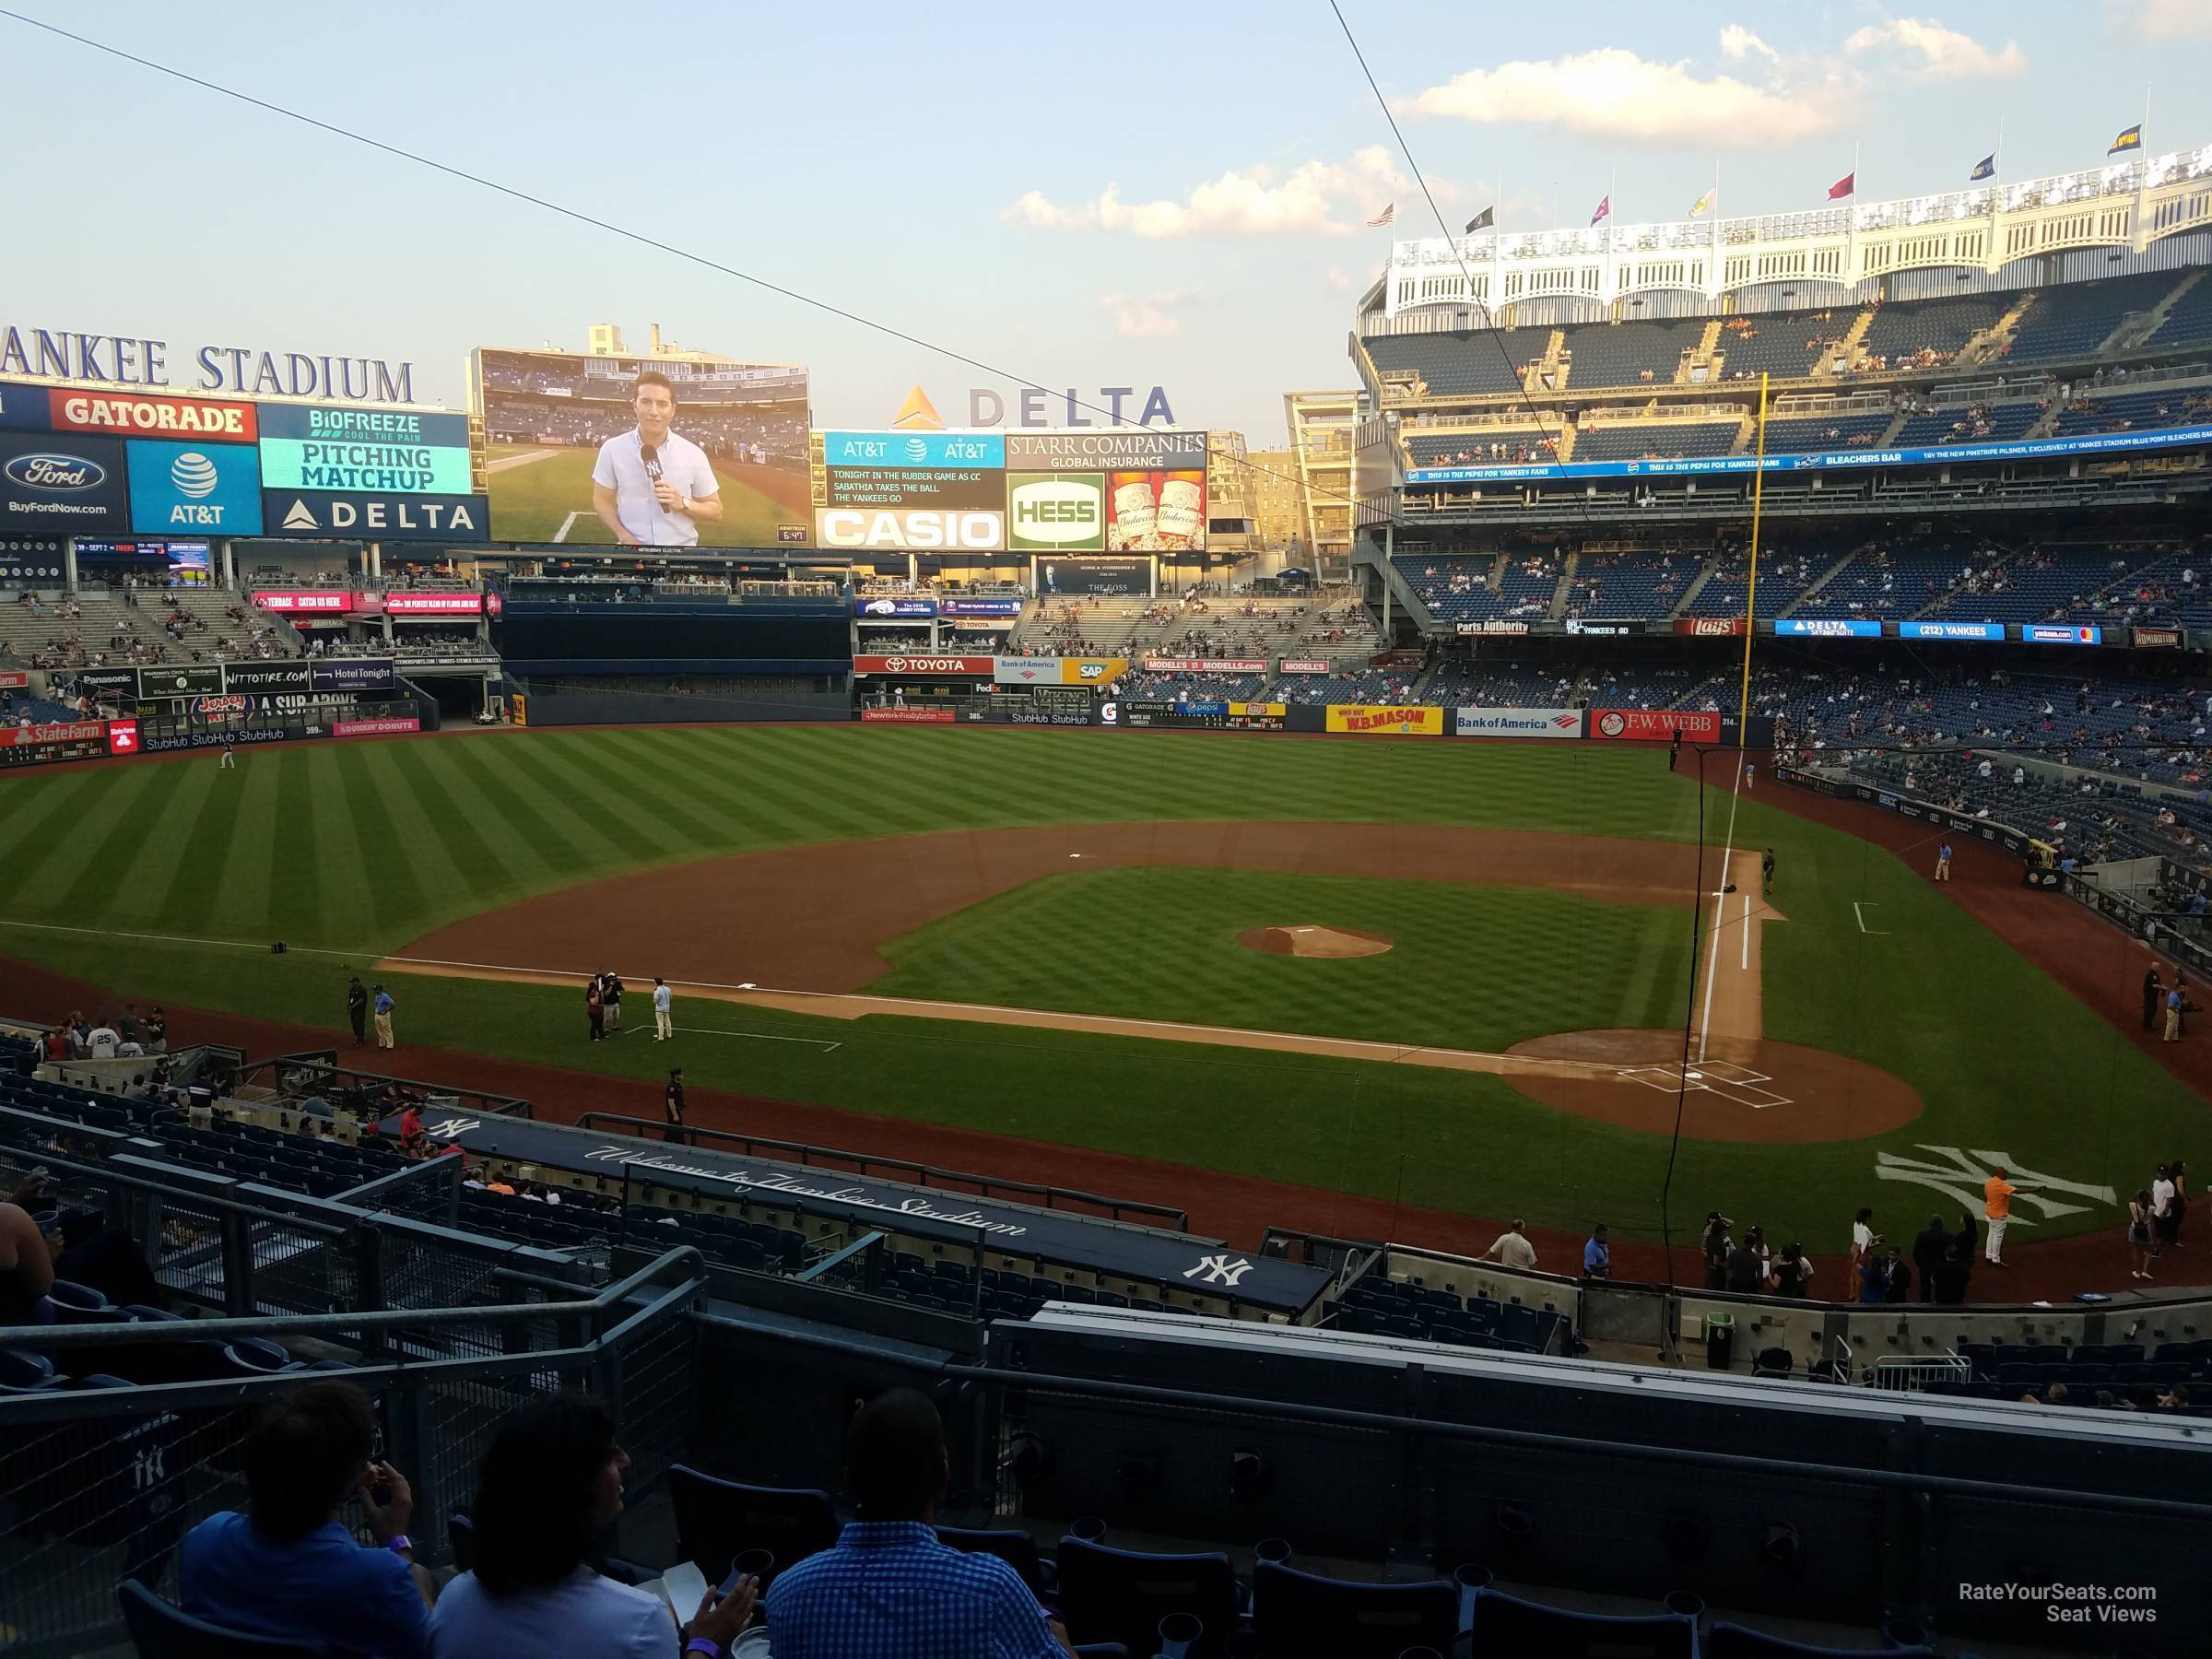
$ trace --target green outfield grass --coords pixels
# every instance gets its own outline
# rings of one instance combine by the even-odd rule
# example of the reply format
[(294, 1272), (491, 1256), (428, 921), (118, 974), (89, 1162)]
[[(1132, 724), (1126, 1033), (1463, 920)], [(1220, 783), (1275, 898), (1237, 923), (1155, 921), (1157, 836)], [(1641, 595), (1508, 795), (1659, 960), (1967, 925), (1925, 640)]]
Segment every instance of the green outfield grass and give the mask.
[[(895, 971), (867, 987), (872, 994), (1088, 1012), (1495, 1052), (1551, 1030), (1678, 1025), (1688, 985), (1689, 919), (1686, 912), (1612, 904), (1544, 889), (1164, 866), (1050, 877), (937, 921), (885, 947)], [(1245, 929), (1288, 924), (1320, 925), (1379, 935), (1394, 942), (1388, 953), (1324, 960), (1261, 954), (1236, 942)], [(1112, 941), (1109, 950), (1068, 949), (1068, 940)]]
[[(511, 733), (246, 750), (230, 774), (207, 757), (0, 778), (0, 948), (131, 995), (340, 1029), (344, 974), (436, 926), (492, 905), (626, 870), (772, 845), (961, 827), (1185, 818), (1441, 822), (1687, 841), (1697, 834), (1699, 792), (1656, 749), (845, 726)], [(1624, 1237), (1651, 1235), (1668, 1143), (1547, 1110), (1488, 1076), (882, 1016), (846, 1023), (693, 1001), (680, 1007), (681, 1055), (695, 1087), (730, 1088), (1119, 1151), (1453, 1210), (1578, 1227), (1601, 1212)], [(1192, 1021), (1312, 1029), (1312, 1017), (1356, 1018), (1363, 1033), (1482, 1047), (1537, 1031), (1609, 1023), (1679, 1024), (1686, 971), (1679, 918), (1546, 892), (1155, 868), (1039, 883), (900, 940), (888, 981), (1015, 1005), (1113, 1008)], [(1877, 1182), (1876, 1155), (1936, 1145), (1998, 1151), (2043, 1172), (2133, 1192), (2153, 1161), (2188, 1151), (2204, 1103), (1922, 878), (1866, 842), (1747, 801), (1735, 842), (1777, 849), (1781, 922), (1764, 930), (1767, 1034), (1849, 1053), (1903, 1076), (1929, 1102), (1922, 1122), (1873, 1140), (1775, 1148), (1685, 1142), (1673, 1167), (1677, 1218), (1713, 1206), (1832, 1252), (1861, 1202), (1893, 1218), (1953, 1206), (1919, 1187)], [(392, 975), (403, 1041), (648, 1077), (667, 1060), (649, 1042), (585, 1045), (577, 998), (566, 991)], [(1222, 929), (1329, 920), (1401, 939), (1399, 952), (1341, 962), (1267, 959), (1218, 942)], [(2107, 1208), (2016, 1231), (2021, 1238), (2113, 1225)], [(1879, 904), (1881, 935), (1860, 931), (1853, 901)], [(39, 1018), (60, 1011), (14, 1006), (0, 969), (0, 1012)], [(818, 1036), (834, 1052), (737, 1034)], [(1391, 997), (1405, 1002), (1404, 1030), (1386, 1033)], [(229, 942), (165, 944), (119, 931)], [(1728, 804), (1707, 793), (1717, 840)]]
[[(492, 513), (501, 540), (612, 546), (614, 541), (592, 511), (592, 470), (596, 456), (594, 449), (557, 450), (542, 458), (488, 473), (488, 485)], [(786, 504), (740, 475), (760, 473), (761, 468), (736, 468), (725, 462), (715, 464), (725, 512), (721, 523), (700, 524), (700, 545), (708, 547), (777, 547), (781, 526), (799, 526), (812, 541), (812, 509)], [(494, 444), (488, 448), (488, 464), (547, 447), (534, 445)], [(559, 533), (571, 513), (579, 513), (564, 537)]]

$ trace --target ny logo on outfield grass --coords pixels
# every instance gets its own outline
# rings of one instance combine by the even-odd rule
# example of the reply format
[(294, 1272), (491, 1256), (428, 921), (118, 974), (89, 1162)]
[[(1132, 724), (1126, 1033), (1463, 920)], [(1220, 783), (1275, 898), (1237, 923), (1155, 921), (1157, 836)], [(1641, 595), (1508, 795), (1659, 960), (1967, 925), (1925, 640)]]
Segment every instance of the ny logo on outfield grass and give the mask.
[(1224, 1283), (1233, 1288), (1252, 1265), (1249, 1260), (1241, 1257), (1233, 1262), (1224, 1253), (1201, 1257), (1197, 1265), (1184, 1271), (1182, 1277), (1192, 1278), (1203, 1274), (1206, 1284)]
[[(1970, 1211), (1983, 1204), (1983, 1185), (1998, 1167), (2005, 1167), (2016, 1189), (2016, 1203), (2037, 1207), (2045, 1218), (2086, 1213), (2088, 1206), (2043, 1195), (2049, 1192), (2064, 1193), (2110, 1206), (2117, 1201), (2112, 1187), (2073, 1182), (2030, 1170), (2006, 1152), (1921, 1144), (1917, 1149), (1949, 1159), (1948, 1163), (1877, 1152), (1877, 1179), (1911, 1182), (1944, 1193)], [(2032, 1218), (2015, 1216), (2022, 1225), (2035, 1225)]]

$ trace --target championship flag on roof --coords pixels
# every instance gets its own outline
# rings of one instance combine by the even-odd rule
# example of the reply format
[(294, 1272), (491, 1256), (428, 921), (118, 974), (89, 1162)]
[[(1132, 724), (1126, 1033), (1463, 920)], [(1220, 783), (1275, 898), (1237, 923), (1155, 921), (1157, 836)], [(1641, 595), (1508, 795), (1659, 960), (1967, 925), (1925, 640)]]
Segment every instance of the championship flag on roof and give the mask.
[(2108, 151), (2108, 155), (2139, 149), (2142, 143), (2142, 124), (2137, 124), (2119, 132)]
[(1976, 182), (1993, 177), (1995, 171), (1996, 154), (1993, 152), (1975, 164), (1970, 175), (1970, 182)]
[(1492, 228), (1494, 224), (1494, 208), (1487, 207), (1465, 224), (1465, 233), (1472, 233), (1481, 229)]
[(1609, 194), (1601, 199), (1591, 218), (1590, 224), (1593, 228), (1608, 219), (1610, 216), (1610, 201)]
[(1855, 171), (1846, 175), (1830, 186), (1827, 194), (1830, 201), (1852, 196), (1855, 191)]
[(1371, 228), (1391, 225), (1394, 219), (1394, 202), (1387, 205), (1379, 214), (1367, 222)]
[(1690, 218), (1696, 218), (1704, 215), (1712, 206), (1714, 192), (1709, 191), (1699, 197), (1690, 210)]

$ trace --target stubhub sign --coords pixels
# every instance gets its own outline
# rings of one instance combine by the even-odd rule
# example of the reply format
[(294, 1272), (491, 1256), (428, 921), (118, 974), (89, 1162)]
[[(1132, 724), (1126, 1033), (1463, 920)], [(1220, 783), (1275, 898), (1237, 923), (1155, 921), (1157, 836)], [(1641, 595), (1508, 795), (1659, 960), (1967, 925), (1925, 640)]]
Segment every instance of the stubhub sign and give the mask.
[(135, 534), (166, 535), (259, 536), (263, 523), (256, 451), (241, 443), (185, 443), (135, 440), (126, 441), (131, 528)]

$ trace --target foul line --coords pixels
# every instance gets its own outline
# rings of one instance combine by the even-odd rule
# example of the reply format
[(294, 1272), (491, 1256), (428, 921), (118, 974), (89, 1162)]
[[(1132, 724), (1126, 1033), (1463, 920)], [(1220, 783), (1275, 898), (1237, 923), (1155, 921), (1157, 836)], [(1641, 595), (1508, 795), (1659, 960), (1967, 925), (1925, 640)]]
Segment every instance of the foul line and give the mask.
[(551, 539), (556, 544), (564, 543), (569, 533), (582, 514), (581, 511), (572, 511), (567, 515), (559, 530)]
[[(1859, 929), (1864, 934), (1876, 936), (1888, 936), (1888, 930), (1876, 930), (1868, 927), (1863, 913), (1862, 901), (1853, 901), (1854, 914), (1857, 918)], [(1878, 901), (1865, 901), (1876, 904), (1878, 909)]]
[(716, 1028), (690, 1028), (671, 1026), (674, 1031), (690, 1034), (710, 1034), (735, 1038), (767, 1041), (776, 1041), (818, 1046), (826, 1052), (833, 1051), (842, 1046), (841, 1041), (809, 1039), (751, 1031), (732, 1030)]
[[(1699, 1040), (1698, 1059), (1703, 1061), (1707, 1053), (1712, 1009), (1717, 977), (1719, 935), (1724, 921), (1725, 909), (1724, 893), (1717, 903), (1709, 954), (1708, 981), (1704, 995)], [(1720, 877), (1724, 889), (1733, 860), (1733, 841), (1743, 786), (1744, 766), (1743, 753), (1739, 750)]]

